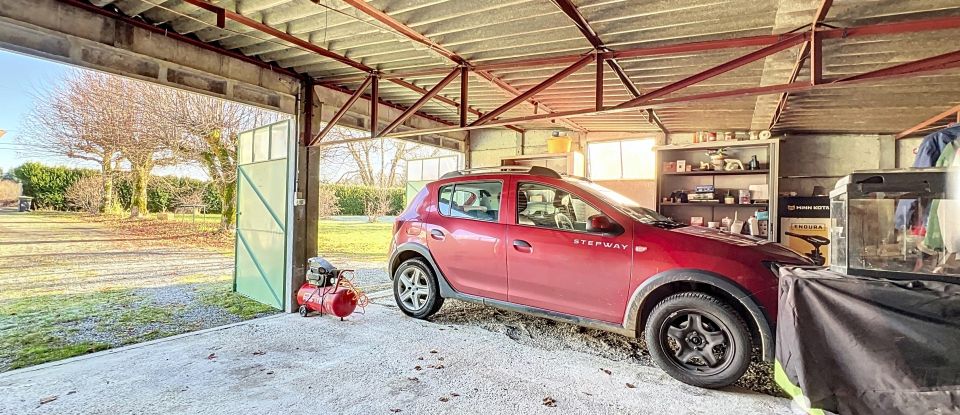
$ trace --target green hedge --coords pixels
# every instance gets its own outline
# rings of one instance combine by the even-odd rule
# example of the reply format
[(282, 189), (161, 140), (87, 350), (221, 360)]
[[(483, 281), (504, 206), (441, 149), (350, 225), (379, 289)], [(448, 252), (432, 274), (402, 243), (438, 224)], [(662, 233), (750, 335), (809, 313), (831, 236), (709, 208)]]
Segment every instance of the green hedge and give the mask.
[[(34, 205), (38, 208), (45, 208), (70, 211), (71, 207), (64, 197), (67, 189), (77, 180), (83, 177), (99, 174), (97, 170), (46, 166), (31, 161), (15, 169), (14, 174), (23, 184), (24, 195), (34, 197)], [(196, 189), (202, 190), (207, 213), (220, 213), (221, 207), (215, 188), (208, 182), (190, 178), (170, 176), (153, 176), (148, 185), (148, 209), (152, 212), (169, 211), (175, 207), (177, 195), (188, 193)], [(330, 185), (337, 195), (340, 215), (363, 216), (366, 201), (374, 197), (375, 188), (355, 185)], [(114, 182), (114, 188), (118, 201), (124, 209), (129, 209), (132, 195), (132, 180), (126, 173), (117, 173)], [(398, 214), (405, 206), (405, 194), (402, 188), (390, 189), (391, 197), (391, 210), (388, 214)]]
[[(71, 211), (72, 207), (65, 199), (66, 190), (80, 178), (99, 174), (98, 170), (51, 166), (47, 166), (34, 162), (28, 162), (14, 169), (14, 175), (22, 182), (24, 195), (34, 197), (34, 207), (39, 208)], [(210, 183), (196, 179), (170, 176), (153, 176), (148, 185), (148, 209), (153, 212), (168, 211), (173, 209), (178, 194), (188, 193), (195, 189), (202, 190), (207, 213), (220, 213), (221, 205), (215, 189)], [(130, 209), (133, 185), (130, 176), (124, 173), (118, 173), (114, 180), (114, 189), (118, 201), (124, 209)]]
[[(329, 185), (334, 188), (338, 200), (339, 214), (347, 216), (361, 216), (365, 214), (365, 209), (366, 201), (374, 197), (375, 188), (367, 186), (349, 185)], [(388, 214), (392, 215), (397, 214), (403, 210), (405, 206), (405, 194), (402, 188), (390, 189), (391, 197), (391, 210)]]
[(65, 197), (66, 189), (78, 180), (86, 176), (96, 175), (97, 171), (90, 169), (83, 169), (45, 166), (35, 162), (28, 162), (14, 169), (14, 176), (21, 181), (24, 195), (34, 197), (33, 204), (35, 208), (62, 210), (68, 209)]

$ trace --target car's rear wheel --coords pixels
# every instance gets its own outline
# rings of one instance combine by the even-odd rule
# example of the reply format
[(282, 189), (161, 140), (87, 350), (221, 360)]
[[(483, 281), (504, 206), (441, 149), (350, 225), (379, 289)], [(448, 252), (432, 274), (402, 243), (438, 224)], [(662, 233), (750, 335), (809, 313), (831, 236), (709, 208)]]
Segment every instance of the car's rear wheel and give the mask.
[(654, 308), (647, 320), (645, 338), (652, 359), (673, 378), (688, 384), (705, 388), (721, 388), (736, 382), (748, 369), (752, 347), (749, 329), (744, 321), (731, 306), (712, 296), (697, 292), (684, 292), (667, 297)]
[(436, 313), (443, 304), (443, 299), (439, 294), (439, 287), (436, 277), (430, 269), (421, 259), (409, 259), (401, 264), (394, 274), (393, 289), (396, 302), (401, 311), (413, 318), (424, 319)]

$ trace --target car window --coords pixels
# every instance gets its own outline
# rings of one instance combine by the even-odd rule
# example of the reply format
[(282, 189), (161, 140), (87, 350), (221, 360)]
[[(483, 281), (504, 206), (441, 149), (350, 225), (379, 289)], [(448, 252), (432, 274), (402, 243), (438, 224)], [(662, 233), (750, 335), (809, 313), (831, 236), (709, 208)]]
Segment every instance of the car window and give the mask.
[(471, 219), (495, 222), (499, 220), (499, 214), (501, 202), (502, 182), (467, 182), (442, 186), (439, 191), (439, 211), (441, 215), (450, 217)]
[(588, 218), (601, 213), (578, 196), (567, 191), (549, 186), (533, 183), (519, 183), (517, 197), (517, 223), (523, 225), (530, 225), (544, 228), (582, 231), (586, 231)]

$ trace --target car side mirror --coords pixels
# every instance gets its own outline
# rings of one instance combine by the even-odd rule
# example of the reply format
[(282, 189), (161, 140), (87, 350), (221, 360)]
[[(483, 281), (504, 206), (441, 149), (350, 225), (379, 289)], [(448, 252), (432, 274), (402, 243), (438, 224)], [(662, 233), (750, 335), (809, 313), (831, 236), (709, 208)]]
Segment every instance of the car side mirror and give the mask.
[(586, 230), (589, 232), (598, 233), (611, 236), (618, 235), (623, 232), (623, 228), (618, 224), (605, 215), (599, 214), (588, 217), (587, 224)]

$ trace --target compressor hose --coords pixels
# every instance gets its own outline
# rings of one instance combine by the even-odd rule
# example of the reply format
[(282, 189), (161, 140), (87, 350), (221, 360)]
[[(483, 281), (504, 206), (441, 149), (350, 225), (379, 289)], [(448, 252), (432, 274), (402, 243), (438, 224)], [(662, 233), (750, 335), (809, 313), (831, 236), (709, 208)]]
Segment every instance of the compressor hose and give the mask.
[[(340, 285), (352, 292), (357, 300), (357, 306), (363, 309), (368, 305), (369, 305), (370, 301), (366, 294), (362, 289), (355, 286), (352, 281), (345, 276), (341, 275), (340, 280)], [(353, 271), (350, 271), (350, 274), (353, 275)]]

